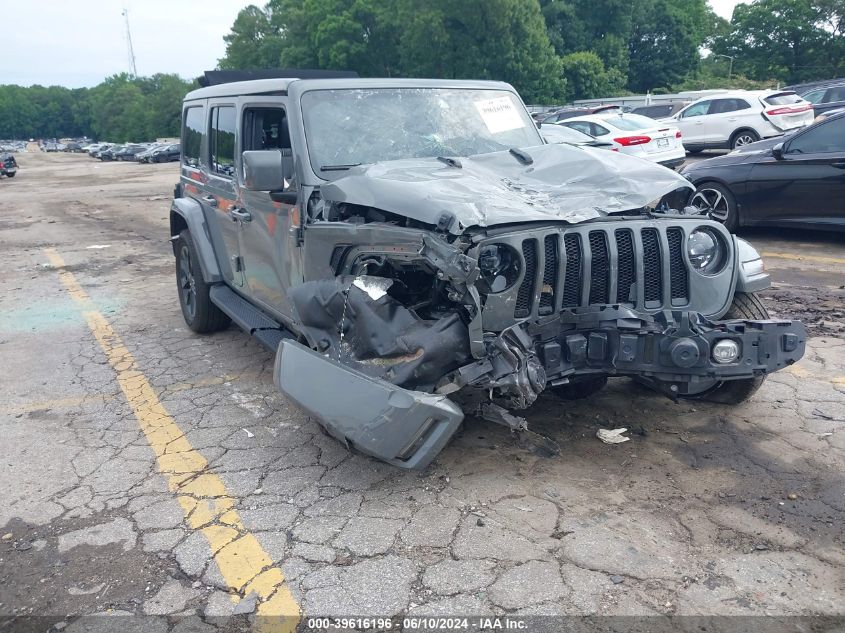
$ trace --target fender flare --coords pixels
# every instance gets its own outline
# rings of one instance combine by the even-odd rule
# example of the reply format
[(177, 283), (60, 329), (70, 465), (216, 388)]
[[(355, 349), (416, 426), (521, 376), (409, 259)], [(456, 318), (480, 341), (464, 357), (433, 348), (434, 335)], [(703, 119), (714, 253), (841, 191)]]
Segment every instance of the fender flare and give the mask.
[(736, 245), (738, 269), (736, 291), (745, 293), (756, 292), (769, 288), (771, 283), (769, 274), (765, 272), (765, 268), (761, 257), (757, 250), (746, 240), (735, 237), (734, 240)]
[(190, 198), (174, 198), (171, 205), (170, 216), (171, 240), (175, 252), (176, 246), (175, 242), (179, 233), (185, 225), (191, 234), (199, 257), (199, 262), (204, 281), (209, 284), (224, 281), (218, 264), (202, 209), (198, 202)]

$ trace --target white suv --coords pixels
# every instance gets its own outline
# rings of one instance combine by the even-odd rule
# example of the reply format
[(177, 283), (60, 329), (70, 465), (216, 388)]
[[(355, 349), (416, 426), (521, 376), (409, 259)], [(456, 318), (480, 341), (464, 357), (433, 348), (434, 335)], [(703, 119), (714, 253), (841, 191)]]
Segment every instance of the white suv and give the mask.
[(705, 97), (692, 103), (670, 118), (664, 120), (677, 126), (682, 132), (684, 145), (688, 152), (696, 153), (705, 149), (718, 148), (734, 149), (761, 139), (782, 135), (787, 130), (806, 126), (813, 122), (814, 115), (812, 104), (791, 91), (731, 91)]

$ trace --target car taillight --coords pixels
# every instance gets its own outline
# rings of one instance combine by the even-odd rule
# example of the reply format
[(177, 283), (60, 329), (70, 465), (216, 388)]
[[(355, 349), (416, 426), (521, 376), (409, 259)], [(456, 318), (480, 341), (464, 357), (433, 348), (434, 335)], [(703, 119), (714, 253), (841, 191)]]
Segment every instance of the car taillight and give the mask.
[(635, 136), (614, 138), (613, 141), (623, 146), (632, 146), (644, 144), (651, 142), (651, 137), (642, 135), (644, 136)]
[(682, 136), (682, 134), (680, 130), (679, 129), (676, 133), (675, 138), (680, 139)]
[(811, 103), (806, 105), (793, 106), (785, 107), (775, 108), (771, 110), (767, 110), (765, 114), (772, 115), (777, 115), (792, 114), (805, 112), (813, 109)]

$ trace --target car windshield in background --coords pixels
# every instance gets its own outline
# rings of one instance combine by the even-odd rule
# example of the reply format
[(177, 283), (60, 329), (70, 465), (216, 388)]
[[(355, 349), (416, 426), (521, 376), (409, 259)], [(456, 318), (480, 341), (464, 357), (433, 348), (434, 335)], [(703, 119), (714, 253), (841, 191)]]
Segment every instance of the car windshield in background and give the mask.
[(507, 91), (464, 89), (370, 88), (309, 91), (301, 97), (306, 136), (312, 166), (317, 173), (346, 169), (352, 166), (399, 159), (450, 156), (468, 156), (505, 150), (514, 147), (529, 147), (543, 144), (535, 124), (515, 95)]

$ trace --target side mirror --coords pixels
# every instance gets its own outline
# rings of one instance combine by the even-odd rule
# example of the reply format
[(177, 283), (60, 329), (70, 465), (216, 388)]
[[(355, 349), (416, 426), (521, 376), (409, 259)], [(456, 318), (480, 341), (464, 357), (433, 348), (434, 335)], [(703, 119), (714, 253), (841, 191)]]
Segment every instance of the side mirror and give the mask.
[(772, 153), (773, 157), (777, 160), (782, 160), (784, 156), (784, 143), (782, 142), (775, 145), (772, 149)]
[(242, 156), (243, 178), (244, 188), (253, 191), (275, 191), (284, 189), (286, 185), (286, 180), (292, 176), (292, 162), (291, 157), (285, 157), (280, 150), (257, 150), (243, 152)]

